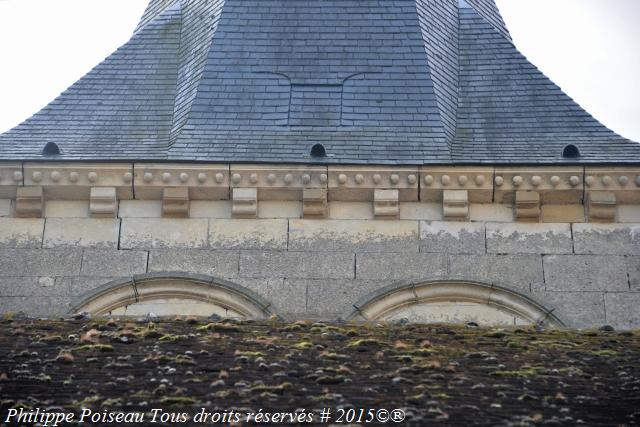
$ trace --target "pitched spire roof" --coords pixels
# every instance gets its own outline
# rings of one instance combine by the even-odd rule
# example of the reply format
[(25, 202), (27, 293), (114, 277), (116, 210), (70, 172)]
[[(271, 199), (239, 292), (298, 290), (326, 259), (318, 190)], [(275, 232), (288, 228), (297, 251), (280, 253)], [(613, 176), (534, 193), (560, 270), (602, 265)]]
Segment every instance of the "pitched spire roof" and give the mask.
[[(531, 164), (640, 162), (640, 145), (618, 136), (591, 117), (518, 52), (493, 0), (151, 0), (131, 40), (34, 116), (0, 137), (0, 160), (53, 159), (41, 154), (46, 142), (57, 142), (62, 152), (55, 160), (142, 160), (310, 163), (310, 147), (320, 142), (328, 152), (322, 163), (415, 164)], [(569, 144), (579, 147), (581, 158), (562, 159), (562, 149)]]

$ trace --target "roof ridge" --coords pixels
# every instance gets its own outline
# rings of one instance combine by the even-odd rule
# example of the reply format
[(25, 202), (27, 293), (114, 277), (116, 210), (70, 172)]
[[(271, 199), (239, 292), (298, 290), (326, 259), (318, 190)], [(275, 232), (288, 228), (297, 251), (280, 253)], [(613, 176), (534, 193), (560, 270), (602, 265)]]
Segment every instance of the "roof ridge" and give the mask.
[(454, 2), (442, 3), (429, 2), (425, 0), (416, 0), (416, 9), (420, 27), (423, 37), (429, 70), (432, 79), (437, 102), (440, 110), (440, 116), (447, 138), (449, 149), (455, 136), (457, 105), (458, 101), (457, 91), (458, 81), (458, 10)]
[(512, 42), (513, 41), (500, 11), (495, 1), (496, 0), (460, 0), (473, 9), (508, 40)]
[(178, 137), (183, 127), (186, 123), (193, 103), (196, 97), (201, 77), (204, 72), (208, 54), (210, 49), (225, 0), (180, 0), (185, 2), (180, 40), (179, 59), (180, 64), (176, 84), (176, 94), (174, 104), (174, 113), (169, 140), (170, 147)]
[(152, 21), (171, 5), (181, 0), (149, 0), (149, 3), (138, 23), (134, 31), (134, 34), (143, 28)]

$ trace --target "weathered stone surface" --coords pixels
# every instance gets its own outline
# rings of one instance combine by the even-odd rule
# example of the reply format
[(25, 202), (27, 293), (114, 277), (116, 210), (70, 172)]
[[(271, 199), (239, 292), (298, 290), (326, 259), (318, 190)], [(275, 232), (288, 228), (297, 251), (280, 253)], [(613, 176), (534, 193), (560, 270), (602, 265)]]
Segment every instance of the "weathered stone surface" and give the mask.
[(126, 249), (149, 248), (189, 248), (194, 249), (207, 247), (208, 237), (208, 219), (157, 219), (153, 218), (141, 219), (127, 218), (122, 220), (120, 247)]
[(263, 200), (258, 205), (258, 218), (300, 218), (302, 215), (302, 202), (296, 201), (275, 201)]
[(441, 203), (409, 202), (400, 202), (400, 219), (405, 220), (421, 220), (440, 221), (443, 217)]
[(11, 215), (12, 211), (12, 200), (10, 199), (0, 199), (0, 217), (7, 217)]
[(118, 216), (121, 218), (160, 218), (162, 214), (162, 200), (120, 200)]
[(41, 297), (6, 297), (0, 298), (0, 314), (7, 313), (15, 313), (22, 312), (28, 315), (39, 318), (44, 317), (59, 317), (69, 313), (70, 305), (70, 296), (66, 295), (61, 295)]
[(624, 291), (629, 289), (626, 268), (625, 258), (621, 256), (568, 255), (550, 255), (543, 258), (545, 277), (546, 289), (553, 291)]
[(147, 266), (147, 260), (148, 254), (146, 251), (132, 250), (96, 250), (86, 249), (83, 254), (81, 274), (100, 276), (114, 276), (119, 277), (145, 273)]
[(209, 223), (209, 241), (211, 248), (216, 249), (271, 250), (286, 250), (287, 246), (288, 220), (283, 219), (213, 219)]
[(85, 200), (50, 200), (45, 202), (45, 209), (44, 216), (47, 218), (89, 218), (89, 202)]
[(15, 213), (16, 217), (31, 218), (40, 218), (43, 216), (44, 204), (43, 188), (39, 186), (35, 187), (18, 187), (15, 202)]
[(368, 252), (418, 252), (418, 221), (376, 221), (354, 220), (289, 220), (289, 250), (296, 251), (345, 251)]
[(636, 290), (640, 291), (640, 256), (630, 256), (626, 258), (628, 278), (629, 278), (629, 283), (632, 290)]
[(483, 223), (439, 222), (423, 222), (420, 222), (420, 251), (425, 252), (448, 253), (460, 253), (485, 254), (485, 226)]
[(640, 255), (640, 224), (573, 224), (573, 233), (575, 253), (580, 254), (624, 255)]
[(344, 316), (352, 309), (353, 305), (361, 298), (389, 284), (388, 282), (365, 280), (333, 280), (322, 279), (318, 280), (291, 280), (290, 282), (306, 286), (307, 290), (307, 314), (310, 316), (333, 319)]
[(578, 328), (589, 327), (605, 324), (604, 295), (600, 292), (543, 292), (537, 293), (533, 292), (534, 299), (540, 298), (540, 302), (545, 302), (551, 304), (557, 314), (566, 322), (568, 327)]
[(8, 249), (0, 250), (0, 276), (45, 276), (49, 277), (54, 276), (72, 275), (80, 273), (82, 249), (69, 248), (67, 249)]
[(449, 255), (449, 263), (450, 277), (472, 280), (488, 283), (504, 284), (519, 289), (529, 291), (530, 284), (543, 282), (543, 273), (541, 256), (535, 255)]
[(640, 292), (626, 292), (622, 293), (606, 293), (604, 297), (605, 299), (606, 322), (615, 328), (622, 329), (627, 329), (638, 328), (640, 324), (640, 310), (637, 309), (640, 307)]
[(617, 212), (618, 221), (624, 223), (640, 223), (640, 205), (634, 204), (636, 205), (618, 205), (618, 214)]
[(581, 223), (585, 222), (585, 210), (583, 204), (567, 204), (563, 205), (542, 205), (542, 221), (546, 223)]
[(44, 229), (44, 219), (20, 218), (0, 218), (0, 248), (41, 248)]
[(373, 206), (371, 202), (358, 202), (336, 201), (331, 201), (328, 206), (329, 218), (339, 220), (349, 220), (372, 219), (374, 218)]
[(510, 223), (506, 224), (502, 223), (486, 223), (487, 252), (495, 254), (516, 254), (520, 253), (551, 254), (568, 254), (572, 253), (571, 229), (569, 224), (536, 224)]
[(240, 277), (265, 278), (317, 278), (338, 279), (354, 277), (354, 264), (355, 260), (353, 254), (336, 252), (332, 253), (288, 252), (241, 252), (240, 257)]
[(47, 218), (44, 233), (43, 247), (50, 248), (65, 246), (99, 248), (117, 248), (120, 223), (120, 219), (76, 218), (72, 219), (54, 218)]
[(235, 278), (234, 282), (251, 290), (259, 295), (272, 304), (270, 307), (271, 311), (286, 318), (289, 317), (300, 317), (301, 314), (306, 314), (306, 304), (307, 292), (305, 284), (298, 281), (291, 281), (280, 278), (263, 279), (247, 278)]
[(490, 204), (492, 203), (482, 204), (473, 203), (469, 205), (469, 210), (470, 220), (476, 222), (513, 222), (513, 209), (511, 206), (500, 204)]
[(120, 277), (107, 277), (109, 276), (99, 277), (91, 275), (92, 276), (65, 276), (56, 278), (56, 286), (64, 286), (68, 287), (72, 303), (80, 297), (80, 296), (116, 279), (120, 279)]
[(397, 281), (414, 279), (437, 278), (445, 277), (447, 272), (447, 256), (443, 254), (419, 253), (365, 253), (356, 255), (356, 279), (368, 279)]
[(238, 276), (238, 253), (226, 251), (192, 250), (151, 250), (149, 256), (149, 272), (173, 271), (190, 273), (205, 274), (220, 278), (232, 278)]
[(0, 279), (0, 297), (13, 297), (20, 296), (24, 297), (35, 296), (47, 296), (68, 295), (70, 289), (63, 284), (57, 284), (54, 277), (4, 277)]
[(212, 201), (192, 200), (190, 203), (190, 218), (220, 218), (227, 219), (231, 218), (231, 201)]

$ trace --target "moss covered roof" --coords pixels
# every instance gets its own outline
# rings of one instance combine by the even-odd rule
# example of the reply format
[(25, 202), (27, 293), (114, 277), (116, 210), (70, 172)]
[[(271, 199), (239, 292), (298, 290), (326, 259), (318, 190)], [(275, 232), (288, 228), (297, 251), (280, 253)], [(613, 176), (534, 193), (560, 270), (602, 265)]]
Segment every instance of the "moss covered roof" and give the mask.
[(443, 325), (353, 324), (255, 322), (210, 322), (194, 319), (151, 322), (126, 320), (6, 321), (0, 323), (0, 413), (3, 419), (9, 408), (55, 408), (78, 412), (80, 407), (102, 410), (149, 413), (152, 408), (195, 414), (200, 410), (271, 411), (286, 412), (332, 408), (334, 415), (338, 408), (400, 408), (407, 414), (403, 425), (575, 425), (581, 421), (588, 425), (632, 425), (640, 422), (640, 332), (542, 330), (533, 328), (497, 329)]

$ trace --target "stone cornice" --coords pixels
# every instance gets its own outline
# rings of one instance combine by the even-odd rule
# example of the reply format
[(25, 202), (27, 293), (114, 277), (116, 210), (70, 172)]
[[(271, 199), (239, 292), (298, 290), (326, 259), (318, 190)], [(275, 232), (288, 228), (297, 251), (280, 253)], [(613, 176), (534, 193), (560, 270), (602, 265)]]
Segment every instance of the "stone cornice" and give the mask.
[[(544, 167), (473, 167), (465, 166), (433, 167), (278, 165), (261, 164), (117, 163), (70, 163), (0, 162), (0, 198), (15, 199), (18, 187), (42, 187), (43, 200), (89, 200), (92, 188), (114, 188), (118, 200), (135, 199), (163, 200), (164, 189), (182, 188), (187, 190), (183, 197), (184, 203), (194, 200), (233, 200), (234, 189), (255, 189), (255, 203), (261, 200), (291, 200), (312, 203), (316, 207), (311, 215), (319, 216), (328, 201), (375, 201), (376, 190), (397, 190), (398, 202), (443, 202), (444, 191), (455, 191), (461, 204), (466, 196), (466, 203), (497, 203), (516, 205), (516, 192), (535, 192), (541, 205), (582, 204), (589, 200), (589, 192), (603, 192), (610, 193), (606, 200), (615, 200), (615, 204), (640, 204), (640, 167), (589, 167), (564, 166)], [(392, 200), (379, 199), (377, 204), (394, 204)], [(302, 190), (325, 190), (316, 194)], [(395, 217), (381, 214), (380, 217)]]
[(133, 199), (133, 165), (129, 163), (36, 163), (25, 162), (22, 166), (24, 176), (23, 181), (23, 186), (38, 186), (43, 188), (45, 199), (88, 199), (92, 187), (115, 187), (118, 199)]

